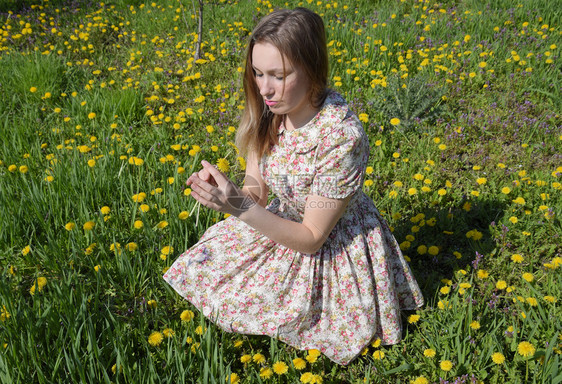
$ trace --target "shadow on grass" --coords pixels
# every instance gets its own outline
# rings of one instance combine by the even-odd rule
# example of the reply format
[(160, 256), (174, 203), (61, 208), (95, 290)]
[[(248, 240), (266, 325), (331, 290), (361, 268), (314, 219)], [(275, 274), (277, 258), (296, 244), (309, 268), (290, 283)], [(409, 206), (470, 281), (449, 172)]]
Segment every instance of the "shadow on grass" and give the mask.
[[(449, 209), (437, 207), (429, 207), (421, 211), (425, 217), (426, 224), (422, 227), (418, 233), (412, 233), (412, 228), (417, 223), (412, 223), (409, 218), (403, 220), (396, 225), (394, 233), (399, 241), (405, 239), (408, 234), (416, 238), (404, 253), (411, 258), (410, 265), (424, 295), (426, 306), (434, 307), (438, 291), (444, 285), (442, 279), (453, 280), (455, 270), (470, 268), (475, 270), (481, 267), (480, 263), (498, 246), (491, 231), (493, 227), (502, 220), (506, 207), (505, 203), (497, 200), (477, 200), (470, 203), (470, 209)], [(422, 254), (418, 250), (418, 246), (424, 246), (428, 249), (432, 246), (436, 246), (439, 250), (436, 256), (427, 251)], [(435, 225), (429, 227), (426, 222), (433, 218), (437, 219)]]

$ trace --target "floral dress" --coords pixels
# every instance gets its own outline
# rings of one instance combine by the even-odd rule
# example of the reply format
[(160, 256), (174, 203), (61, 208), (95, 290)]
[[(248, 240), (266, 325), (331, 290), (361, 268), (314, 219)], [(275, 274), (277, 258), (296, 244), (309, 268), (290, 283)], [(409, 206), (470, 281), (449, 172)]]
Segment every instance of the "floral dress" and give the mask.
[(274, 242), (240, 220), (232, 216), (210, 227), (196, 244), (180, 256), (164, 275), (164, 279), (183, 297), (224, 330), (237, 333), (267, 335), (274, 337), (300, 350), (318, 349), (334, 362), (345, 365), (357, 356), (375, 338), (380, 338), (383, 345), (394, 344), (401, 340), (401, 310), (413, 310), (423, 305), (422, 294), (389, 228), (369, 197), (362, 190), (363, 179), (369, 154), (369, 142), (361, 124), (338, 93), (331, 92), (320, 111), (305, 127), (289, 131), (279, 127), (279, 142), (260, 160), (260, 170), (264, 181), (276, 196), (267, 206), (268, 210), (285, 219), (302, 222), (307, 196), (314, 194), (333, 199), (351, 198), (344, 213), (319, 251), (314, 254), (301, 253)]

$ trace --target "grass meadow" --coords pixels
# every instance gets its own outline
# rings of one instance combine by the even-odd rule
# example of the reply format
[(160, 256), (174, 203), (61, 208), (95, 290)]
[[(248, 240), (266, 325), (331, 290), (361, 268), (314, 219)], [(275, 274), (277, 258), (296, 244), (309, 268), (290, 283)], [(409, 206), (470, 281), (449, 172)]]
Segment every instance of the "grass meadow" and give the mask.
[[(552, 0), (266, 1), (205, 0), (201, 59), (194, 60), (197, 38), (197, 2), (182, 0), (75, 0), (2, 0), (0, 10), (0, 383), (562, 383), (561, 293), (562, 289), (562, 139), (561, 8)], [(224, 217), (195, 204), (184, 182), (205, 158), (239, 181), (246, 165), (233, 142), (243, 104), (241, 70), (246, 41), (257, 20), (275, 7), (306, 6), (322, 15), (327, 27), (331, 65), (330, 86), (343, 94), (363, 122), (372, 146), (364, 188), (387, 219), (424, 292), (427, 304), (421, 310), (404, 314), (404, 340), (396, 346), (381, 346), (377, 339), (348, 367), (337, 366), (316, 351), (297, 351), (272, 338), (223, 333), (168, 287), (161, 276), (179, 254), (196, 242), (206, 228)]]

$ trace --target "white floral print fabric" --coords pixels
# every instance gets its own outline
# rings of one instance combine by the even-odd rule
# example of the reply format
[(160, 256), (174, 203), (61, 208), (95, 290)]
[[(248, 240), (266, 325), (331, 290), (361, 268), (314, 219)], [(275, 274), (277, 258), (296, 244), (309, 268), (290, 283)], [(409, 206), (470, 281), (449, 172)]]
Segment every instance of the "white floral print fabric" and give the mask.
[(260, 168), (263, 179), (276, 197), (268, 204), (267, 209), (283, 218), (301, 222), (307, 198), (311, 193), (336, 200), (351, 196), (345, 212), (320, 250), (314, 254), (304, 254), (275, 243), (235, 217), (230, 217), (210, 227), (197, 244), (178, 257), (163, 277), (171, 286), (212, 321), (226, 331), (247, 334), (270, 335), (300, 350), (318, 349), (334, 362), (345, 365), (355, 358), (376, 337), (386, 345), (398, 343), (401, 338), (401, 310), (413, 310), (423, 305), (423, 297), (393, 235), (371, 200), (361, 189), (369, 152), (368, 139), (359, 121), (339, 94), (331, 92), (315, 118), (304, 127), (291, 131), (279, 127), (279, 142), (261, 159)]

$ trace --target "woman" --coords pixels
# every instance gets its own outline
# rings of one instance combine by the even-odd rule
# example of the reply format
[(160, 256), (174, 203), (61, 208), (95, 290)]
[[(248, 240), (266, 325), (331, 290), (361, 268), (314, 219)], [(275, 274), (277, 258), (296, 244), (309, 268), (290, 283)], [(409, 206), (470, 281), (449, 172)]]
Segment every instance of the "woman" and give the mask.
[[(328, 89), (328, 58), (323, 21), (318, 15), (304, 8), (277, 10), (263, 18), (252, 33), (247, 52), (244, 80), (246, 106), (237, 135), (238, 148), (247, 156), (246, 176), (243, 188), (239, 188), (208, 162), (202, 161), (203, 169), (191, 175), (186, 183), (192, 187), (192, 196), (206, 207), (233, 215), (208, 229), (197, 244), (180, 256), (163, 277), (180, 294), (226, 331), (248, 334), (263, 334), (277, 338), (298, 349), (318, 349), (338, 364), (347, 364), (361, 352), (373, 338), (380, 338), (383, 344), (396, 344), (401, 338), (401, 310), (419, 308), (423, 303), (423, 298), (391, 232), (372, 202), (361, 189), (369, 152), (368, 139), (359, 121), (340, 95)], [(268, 203), (269, 192), (278, 196)]]

